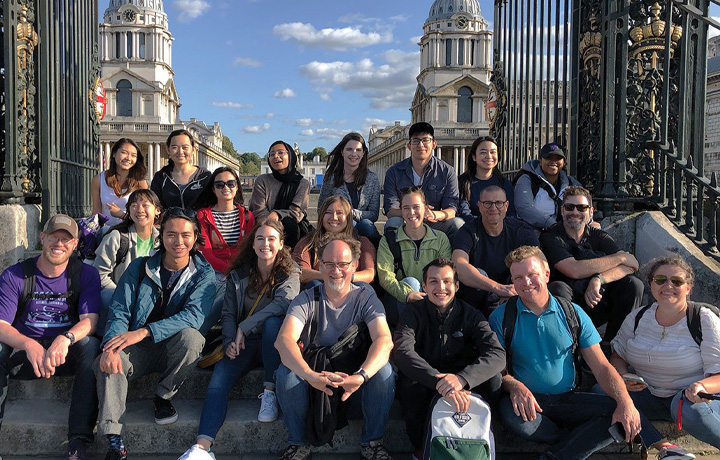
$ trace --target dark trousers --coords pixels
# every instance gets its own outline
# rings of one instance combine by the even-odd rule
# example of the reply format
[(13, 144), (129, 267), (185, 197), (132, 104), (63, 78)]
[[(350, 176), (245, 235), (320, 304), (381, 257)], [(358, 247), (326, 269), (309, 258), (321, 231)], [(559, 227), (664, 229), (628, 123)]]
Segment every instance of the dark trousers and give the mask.
[[(98, 412), (98, 402), (95, 375), (92, 368), (92, 363), (98, 355), (100, 350), (100, 341), (95, 337), (89, 336), (79, 340), (69, 348), (65, 364), (57, 367), (54, 376), (74, 376), (68, 423), (68, 440), (81, 439), (87, 442), (93, 442), (93, 431), (96, 423)], [(4, 415), (5, 404), (7, 399), (9, 379), (30, 380), (37, 379), (24, 350), (16, 350), (0, 341), (0, 426)], [(55, 338), (39, 339), (40, 344), (47, 350)]]
[[(614, 338), (627, 315), (634, 309), (639, 307), (643, 299), (644, 287), (642, 281), (633, 275), (627, 275), (621, 279), (605, 285), (605, 290), (601, 300), (595, 307), (591, 308), (585, 302), (584, 296), (587, 283), (575, 283), (579, 286), (574, 289), (566, 282), (556, 281), (549, 284), (548, 288), (551, 294), (557, 297), (562, 297), (579, 305), (589, 316), (596, 327), (607, 324), (603, 340), (610, 342)], [(580, 284), (586, 287), (580, 290)]]

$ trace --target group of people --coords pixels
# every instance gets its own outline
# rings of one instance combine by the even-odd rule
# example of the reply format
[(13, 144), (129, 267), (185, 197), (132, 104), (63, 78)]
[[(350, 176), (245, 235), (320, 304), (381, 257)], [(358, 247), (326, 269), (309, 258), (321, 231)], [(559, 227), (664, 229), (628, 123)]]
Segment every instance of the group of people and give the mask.
[[(179, 459), (215, 459), (212, 446), (225, 418), (230, 389), (253, 368), (262, 366), (264, 374), (258, 420), (271, 423), (282, 413), (289, 440), (280, 460), (309, 460), (312, 446), (324, 444), (345, 424), (348, 405), (362, 411), (361, 455), (369, 460), (392, 458), (382, 441), (391, 404), (397, 395), (415, 458), (424, 458), (423, 439), (432, 398), (442, 397), (460, 412), (467, 411), (470, 392), (485, 398), (508, 429), (524, 438), (549, 444), (542, 459), (583, 459), (612, 442), (610, 425), (619, 424), (628, 443), (638, 435), (646, 446), (657, 448), (659, 460), (695, 458), (663, 437), (650, 420), (677, 420), (691, 435), (720, 449), (720, 404), (709, 397), (720, 390), (720, 321), (716, 307), (688, 300), (695, 279), (690, 265), (676, 257), (659, 259), (650, 266), (647, 279), (655, 302), (641, 307), (645, 286), (636, 275), (640, 264), (594, 222), (591, 193), (564, 172), (565, 152), (551, 143), (511, 181), (499, 174), (497, 145), (491, 137), (481, 137), (473, 144), (465, 173), (458, 178), (453, 168), (435, 155), (434, 127), (422, 122), (411, 126), (407, 145), (412, 155), (387, 170), (384, 187), (385, 234), (376, 229), (380, 203), (380, 180), (367, 167), (368, 147), (360, 134), (348, 133), (329, 155), (315, 227), (307, 220), (309, 182), (298, 172), (296, 151), (282, 140), (272, 144), (266, 157), (272, 173), (258, 176), (247, 208), (244, 204), (237, 172), (224, 166), (212, 172), (191, 163), (197, 147), (189, 131), (174, 131), (166, 141), (171, 162), (154, 176), (148, 190), (143, 156), (135, 142), (123, 138), (112, 147), (110, 168), (92, 180), (93, 210), (114, 217), (89, 265), (73, 255), (79, 241), (76, 221), (60, 213), (48, 220), (41, 234), (42, 254), (7, 268), (0, 276), (0, 424), (4, 410), (9, 380), (75, 374), (68, 426), (68, 459), (84, 459), (95, 429), (108, 440), (107, 460), (126, 460), (128, 451), (122, 438), (129, 381), (149, 373), (160, 372), (153, 402), (155, 422), (169, 425), (179, 417), (171, 401), (200, 358), (210, 329), (220, 330), (222, 344), (205, 397), (196, 442)], [(592, 392), (577, 391), (583, 367), (599, 382)]]

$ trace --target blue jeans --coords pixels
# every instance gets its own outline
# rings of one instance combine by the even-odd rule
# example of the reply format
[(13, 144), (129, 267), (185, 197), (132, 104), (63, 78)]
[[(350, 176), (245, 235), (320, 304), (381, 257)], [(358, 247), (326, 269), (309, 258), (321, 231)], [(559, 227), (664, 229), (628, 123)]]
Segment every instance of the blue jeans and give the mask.
[[(648, 447), (662, 440), (663, 436), (652, 424), (649, 420), (677, 421), (677, 415), (680, 398), (683, 400), (681, 419), (683, 430), (699, 440), (720, 449), (720, 401), (712, 401), (708, 403), (693, 403), (683, 396), (684, 391), (680, 391), (676, 395), (664, 398), (652, 395), (646, 387), (643, 391), (629, 392), (634, 404), (640, 413), (642, 427), (640, 435), (644, 445)], [(598, 384), (593, 387), (594, 392), (603, 393)]]
[(608, 431), (616, 405), (615, 401), (608, 396), (591, 393), (573, 392), (553, 395), (533, 393), (543, 412), (537, 414), (536, 420), (526, 421), (515, 415), (510, 397), (506, 394), (501, 397), (499, 405), (499, 415), (505, 426), (522, 437), (537, 442), (552, 444), (547, 452), (548, 456), (560, 460), (579, 460), (586, 459), (595, 452), (614, 442)]
[[(395, 387), (395, 377), (391, 366), (388, 362), (354, 394), (347, 400), (352, 404), (356, 404), (359, 397), (364, 421), (361, 437), (361, 445), (367, 445), (371, 441), (377, 440), (383, 437), (390, 407), (394, 399)], [(283, 413), (283, 420), (288, 432), (288, 445), (309, 445), (305, 435), (305, 426), (306, 416), (308, 409), (310, 384), (281, 364), (276, 373), (278, 401)]]
[(356, 222), (354, 220), (353, 225), (358, 232), (359, 235), (362, 236), (367, 237), (371, 242), (377, 246), (377, 244), (380, 240), (381, 236), (374, 223), (368, 219), (362, 219)]
[(228, 395), (233, 386), (252, 369), (262, 363), (264, 370), (264, 385), (274, 387), (274, 374), (281, 362), (279, 354), (274, 345), (284, 317), (273, 316), (265, 319), (261, 335), (253, 334), (245, 338), (245, 349), (240, 351), (237, 357), (231, 361), (226, 355), (216, 364), (208, 387), (199, 425), (198, 438), (206, 439), (212, 442), (216, 436), (226, 417)]
[(101, 290), (101, 302), (98, 321), (97, 324), (96, 329), (94, 334), (98, 337), (103, 338), (106, 326), (109, 311), (110, 303), (111, 305), (115, 289), (105, 288)]

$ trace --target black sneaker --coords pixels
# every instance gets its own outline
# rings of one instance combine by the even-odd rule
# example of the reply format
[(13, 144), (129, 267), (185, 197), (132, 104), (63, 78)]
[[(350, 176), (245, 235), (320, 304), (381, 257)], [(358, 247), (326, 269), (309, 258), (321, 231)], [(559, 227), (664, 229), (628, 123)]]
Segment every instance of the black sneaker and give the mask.
[(69, 440), (67, 451), (67, 460), (87, 460), (88, 458), (86, 453), (85, 442), (80, 439), (75, 439)]
[(382, 440), (371, 441), (367, 446), (361, 446), (361, 455), (363, 459), (368, 460), (393, 460), (391, 456), (383, 444)]
[(156, 396), (153, 401), (154, 407), (154, 412), (155, 422), (160, 425), (172, 424), (177, 420), (178, 416), (177, 412), (172, 404), (170, 400), (167, 400)]
[(290, 445), (279, 455), (279, 460), (310, 460), (312, 457), (311, 453), (310, 446)]
[(109, 449), (105, 457), (105, 460), (127, 460), (127, 449), (120, 451), (116, 449)]

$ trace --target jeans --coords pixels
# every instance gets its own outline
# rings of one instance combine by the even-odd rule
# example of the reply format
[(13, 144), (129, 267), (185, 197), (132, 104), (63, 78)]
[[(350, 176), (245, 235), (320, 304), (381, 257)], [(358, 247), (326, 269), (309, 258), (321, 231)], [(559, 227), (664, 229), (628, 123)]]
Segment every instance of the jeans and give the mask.
[(608, 396), (591, 393), (573, 392), (553, 395), (533, 393), (543, 412), (538, 414), (535, 420), (523, 421), (521, 417), (515, 415), (509, 395), (503, 395), (499, 404), (499, 415), (505, 426), (522, 437), (537, 442), (551, 444), (547, 454), (559, 460), (579, 460), (586, 459), (595, 452), (612, 443), (613, 440), (608, 431), (616, 405), (615, 401)]
[[(385, 310), (388, 323), (393, 327), (397, 325), (401, 314), (407, 306), (406, 302), (402, 302), (391, 295), (386, 293), (382, 299)], [(414, 292), (420, 292), (422, 291), (420, 282), (415, 277), (407, 277), (401, 280), (410, 286)]]
[(252, 369), (258, 365), (262, 364), (264, 368), (264, 385), (274, 387), (274, 374), (281, 362), (279, 354), (274, 345), (284, 317), (273, 316), (266, 319), (263, 325), (261, 334), (253, 334), (245, 338), (245, 349), (240, 351), (237, 357), (232, 360), (225, 356), (216, 364), (208, 387), (198, 430), (198, 438), (206, 439), (212, 442), (216, 436), (226, 417), (228, 395), (233, 386)]
[(97, 324), (96, 329), (94, 334), (98, 337), (103, 338), (106, 326), (109, 310), (110, 305), (115, 291), (115, 289), (105, 288), (101, 290), (101, 302), (98, 321)]
[[(457, 232), (465, 223), (463, 219), (458, 217), (455, 217), (444, 221), (434, 222), (424, 222), (430, 227), (446, 234), (452, 243), (452, 239)], [(404, 221), (402, 217), (392, 217), (387, 220), (385, 227), (386, 229), (391, 228), (397, 228), (403, 225)]]
[[(93, 372), (92, 365), (100, 350), (100, 342), (95, 336), (86, 336), (69, 347), (65, 364), (57, 367), (54, 375), (61, 376), (74, 375), (72, 394), (68, 422), (68, 440), (79, 439), (91, 443), (94, 439), (93, 433), (98, 413), (98, 402), (95, 376)], [(0, 425), (2, 424), (10, 377), (22, 380), (30, 380), (37, 379), (24, 351), (18, 349), (13, 353), (13, 348), (0, 342)], [(38, 340), (44, 348), (48, 349), (54, 338)]]
[[(640, 436), (645, 446), (650, 446), (662, 440), (664, 436), (652, 425), (651, 420), (677, 421), (677, 415), (680, 398), (683, 400), (681, 419), (683, 430), (697, 439), (720, 449), (720, 401), (712, 401), (708, 403), (693, 403), (683, 396), (684, 391), (680, 391), (676, 395), (664, 398), (652, 395), (646, 387), (641, 391), (629, 392), (633, 402), (640, 414), (641, 422), (641, 429)], [(594, 392), (604, 394), (597, 383), (593, 388)]]
[(210, 329), (219, 321), (222, 311), (226, 289), (226, 277), (222, 272), (215, 271), (216, 279), (216, 293), (213, 305), (210, 311), (206, 316), (199, 330), (204, 337)]
[[(359, 398), (362, 410), (364, 422), (361, 437), (361, 445), (367, 445), (371, 441), (377, 440), (383, 437), (390, 407), (394, 399), (395, 387), (395, 377), (390, 364), (386, 363), (383, 367), (364, 384), (347, 400), (352, 404), (357, 404)], [(283, 413), (283, 420), (288, 432), (288, 445), (309, 445), (305, 435), (305, 424), (308, 407), (310, 384), (281, 364), (276, 373), (277, 389), (277, 398)]]
[(359, 235), (366, 237), (377, 247), (381, 238), (381, 235), (374, 223), (368, 219), (362, 219), (356, 222), (354, 220), (353, 225), (358, 232)]

